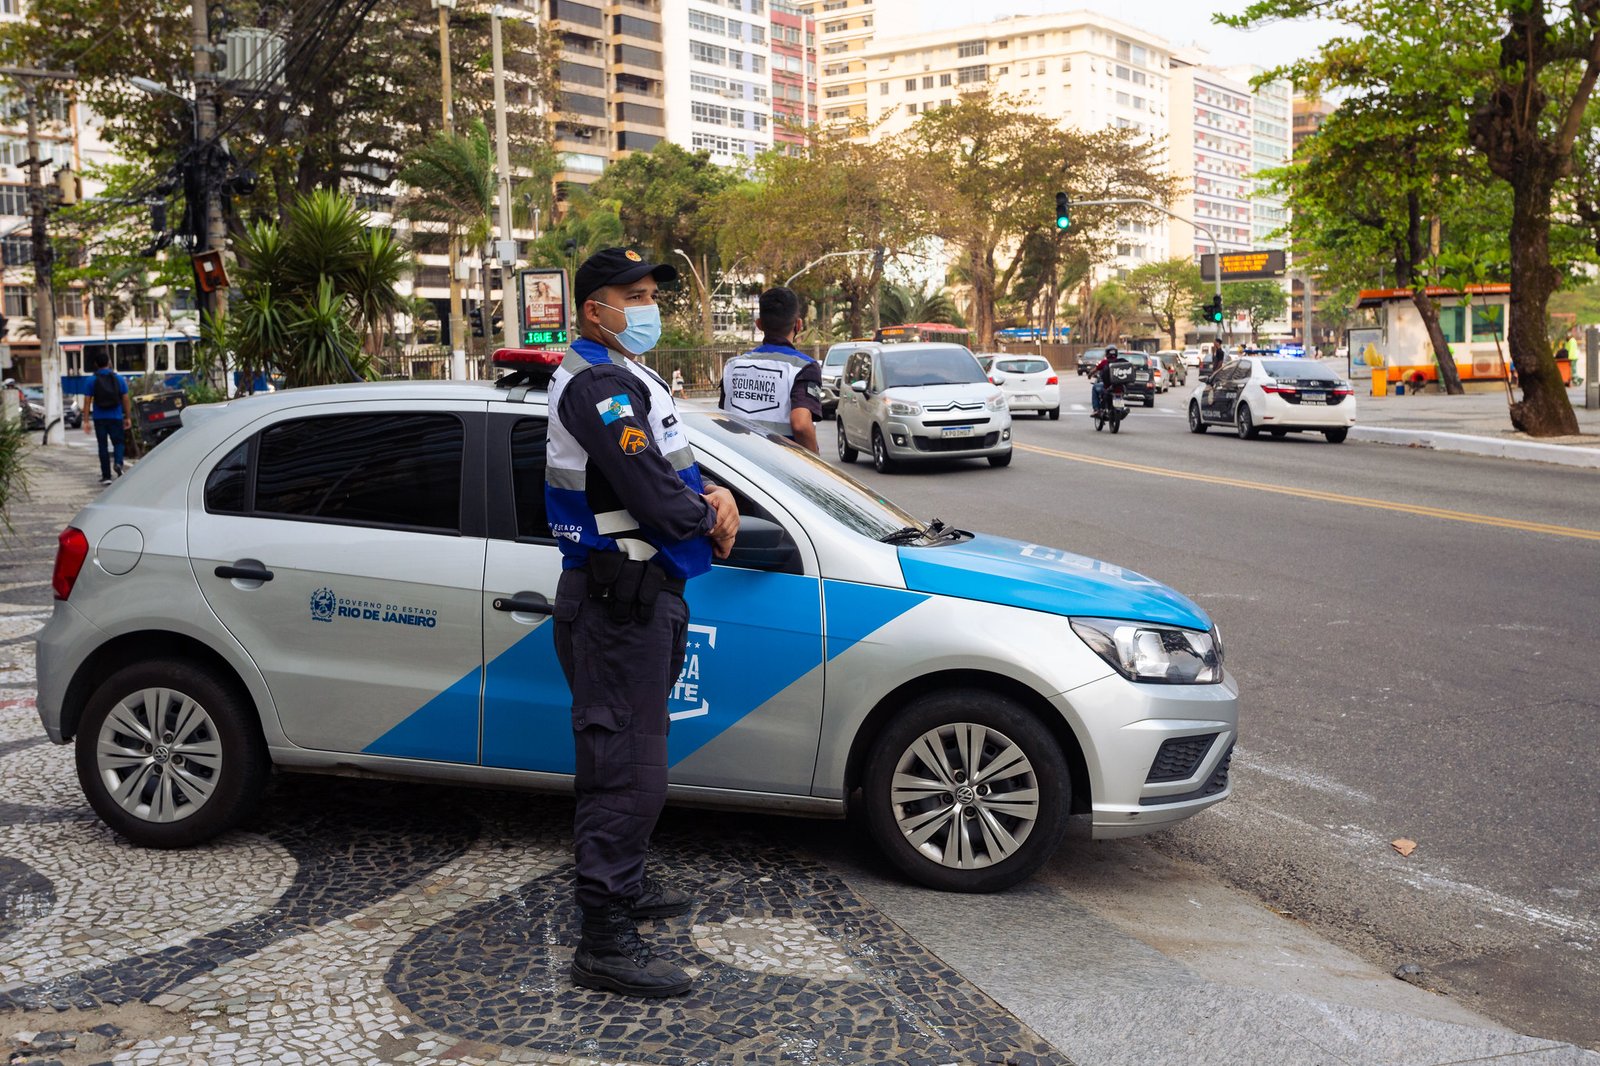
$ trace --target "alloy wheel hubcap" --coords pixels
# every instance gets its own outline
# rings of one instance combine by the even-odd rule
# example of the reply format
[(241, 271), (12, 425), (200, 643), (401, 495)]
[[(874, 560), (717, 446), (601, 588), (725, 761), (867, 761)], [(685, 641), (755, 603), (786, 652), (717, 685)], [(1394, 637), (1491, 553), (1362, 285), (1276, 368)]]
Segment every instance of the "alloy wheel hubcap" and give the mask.
[(213, 720), (200, 704), (185, 694), (172, 689), (150, 688), (131, 693), (111, 709), (100, 729), (95, 751), (96, 769), (109, 795), (128, 813), (147, 822), (175, 822), (191, 816), (207, 802), (216, 787), (222, 767), (221, 743)]
[(928, 731), (911, 744), (896, 763), (890, 798), (895, 820), (908, 842), (928, 859), (948, 868), (974, 869), (992, 866), (1016, 854), (1031, 833), (1040, 815), (1039, 780), (1030, 760), (1017, 744), (1001, 732), (973, 723), (950, 723)]

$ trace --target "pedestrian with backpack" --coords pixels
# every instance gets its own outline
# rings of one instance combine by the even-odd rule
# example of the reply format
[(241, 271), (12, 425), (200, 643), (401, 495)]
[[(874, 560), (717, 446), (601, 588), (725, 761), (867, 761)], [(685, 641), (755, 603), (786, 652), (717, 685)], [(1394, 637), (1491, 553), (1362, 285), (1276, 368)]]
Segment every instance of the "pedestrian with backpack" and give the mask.
[(95, 370), (88, 393), (84, 400), (83, 428), (86, 433), (92, 428), (97, 440), (101, 472), (101, 485), (110, 485), (113, 480), (113, 469), (116, 477), (123, 476), (127, 430), (131, 427), (131, 406), (126, 382), (110, 368), (108, 355), (102, 350), (92, 356)]

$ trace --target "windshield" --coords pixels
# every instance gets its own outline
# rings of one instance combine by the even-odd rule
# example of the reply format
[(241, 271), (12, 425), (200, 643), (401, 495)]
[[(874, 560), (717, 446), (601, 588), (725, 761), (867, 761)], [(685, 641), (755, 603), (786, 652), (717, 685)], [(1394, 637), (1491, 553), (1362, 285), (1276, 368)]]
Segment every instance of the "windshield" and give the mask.
[(1041, 373), (1049, 369), (1048, 363), (1042, 360), (1012, 360), (1000, 362), (997, 365), (1000, 370), (1005, 372), (1022, 374)]
[(1149, 357), (1141, 353), (1122, 353), (1121, 358), (1131, 363), (1139, 365), (1146, 365)]
[(923, 528), (923, 523), (805, 449), (757, 430), (742, 421), (718, 414), (697, 415), (696, 426), (739, 455), (741, 470), (759, 472), (758, 482), (776, 482), (799, 495), (852, 531), (877, 540), (908, 527)]
[(1263, 367), (1268, 376), (1278, 379), (1288, 379), (1325, 382), (1330, 385), (1336, 382), (1336, 375), (1316, 363), (1297, 359), (1264, 360)]
[(958, 346), (942, 346), (907, 350), (885, 349), (882, 359), (885, 388), (924, 386), (930, 385), (986, 382), (986, 378), (976, 359), (966, 348)]
[(846, 361), (848, 357), (855, 349), (853, 348), (835, 348), (829, 350), (825, 357), (823, 366), (842, 366)]

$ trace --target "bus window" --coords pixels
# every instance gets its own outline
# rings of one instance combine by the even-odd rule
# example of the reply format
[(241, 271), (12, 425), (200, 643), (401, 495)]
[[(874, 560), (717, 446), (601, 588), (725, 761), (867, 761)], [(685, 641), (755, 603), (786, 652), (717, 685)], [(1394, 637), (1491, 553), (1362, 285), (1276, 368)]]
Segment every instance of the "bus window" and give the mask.
[(943, 342), (967, 345), (970, 333), (966, 328), (937, 323), (914, 323), (902, 325), (883, 327), (875, 331), (873, 339), (880, 343)]
[(169, 346), (164, 343), (157, 343), (151, 346), (153, 351), (153, 368), (158, 373), (167, 371), (169, 367), (168, 362)]
[(115, 370), (121, 373), (143, 374), (147, 372), (146, 348), (143, 342), (119, 343), (115, 345)]
[(172, 369), (176, 371), (190, 371), (193, 367), (193, 343), (188, 341), (178, 341), (175, 346), (175, 357)]

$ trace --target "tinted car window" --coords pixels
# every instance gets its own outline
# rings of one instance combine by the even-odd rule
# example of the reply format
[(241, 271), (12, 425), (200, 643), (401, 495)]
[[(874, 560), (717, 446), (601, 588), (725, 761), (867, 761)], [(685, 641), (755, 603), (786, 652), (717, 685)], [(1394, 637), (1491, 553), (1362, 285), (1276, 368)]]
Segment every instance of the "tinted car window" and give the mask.
[(824, 359), (824, 366), (842, 366), (852, 353), (853, 349), (843, 348), (838, 348), (829, 350)]
[(234, 448), (215, 466), (207, 477), (204, 495), (204, 502), (207, 512), (241, 514), (248, 512), (248, 477), (249, 441)]
[(1001, 371), (1020, 374), (1045, 372), (1050, 368), (1045, 360), (1031, 359), (1033, 360), (1010, 360), (998, 362), (996, 367)]
[(464, 428), (460, 418), (450, 415), (396, 413), (326, 416), (287, 421), (263, 430), (259, 439), (254, 510), (257, 514), (440, 531), (459, 531)]
[(552, 538), (546, 511), (545, 481), (548, 428), (547, 420), (539, 418), (524, 418), (515, 423), (511, 436), (511, 466), (518, 539), (533, 539), (544, 540)]
[(1279, 379), (1288, 379), (1326, 381), (1331, 385), (1337, 380), (1328, 370), (1314, 363), (1296, 359), (1263, 361), (1262, 367), (1269, 376)]
[(964, 348), (952, 347), (902, 351), (885, 350), (881, 363), (885, 388), (962, 383), (974, 383), (987, 381), (975, 358)]

